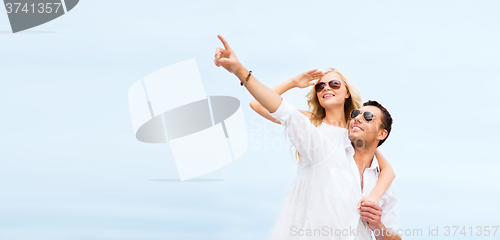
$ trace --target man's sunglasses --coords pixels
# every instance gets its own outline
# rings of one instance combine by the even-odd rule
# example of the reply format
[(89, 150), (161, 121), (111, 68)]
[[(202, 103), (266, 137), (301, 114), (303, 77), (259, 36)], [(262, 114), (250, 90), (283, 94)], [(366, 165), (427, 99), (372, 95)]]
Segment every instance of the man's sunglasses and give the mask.
[[(337, 80), (332, 80), (328, 82), (329, 87), (335, 90), (338, 90), (341, 86), (341, 81)], [(325, 82), (318, 82), (315, 86), (316, 93), (321, 91), (325, 88), (327, 83)]]
[[(363, 118), (364, 118), (366, 122), (368, 122), (372, 121), (375, 117), (373, 113), (366, 111), (367, 112), (363, 112)], [(360, 110), (356, 109), (351, 112), (351, 119), (353, 119), (357, 117), (358, 115), (362, 113)], [(385, 124), (383, 122), (381, 126), (385, 128)]]
[[(367, 112), (363, 112), (363, 116), (365, 120), (365, 121), (369, 122), (373, 120), (375, 117), (373, 113), (366, 111)], [(358, 115), (362, 113), (360, 110), (356, 109), (351, 112), (351, 119), (353, 119), (357, 117)]]

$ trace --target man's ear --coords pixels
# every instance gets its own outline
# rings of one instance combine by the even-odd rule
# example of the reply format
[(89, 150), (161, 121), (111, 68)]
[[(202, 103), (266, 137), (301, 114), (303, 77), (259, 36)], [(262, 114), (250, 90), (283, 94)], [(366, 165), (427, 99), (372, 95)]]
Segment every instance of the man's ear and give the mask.
[(385, 139), (387, 137), (388, 133), (389, 132), (385, 129), (382, 129), (379, 133), (377, 137), (377, 140), (381, 141)]

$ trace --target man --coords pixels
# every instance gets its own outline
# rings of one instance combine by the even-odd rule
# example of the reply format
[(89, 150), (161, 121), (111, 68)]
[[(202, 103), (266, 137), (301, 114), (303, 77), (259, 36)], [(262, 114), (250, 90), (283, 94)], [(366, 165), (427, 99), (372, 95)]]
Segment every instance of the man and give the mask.
[[(352, 118), (349, 124), (349, 138), (355, 149), (354, 158), (361, 176), (363, 176), (361, 183), (364, 193), (371, 192), (377, 179), (375, 178), (376, 174), (372, 174), (374, 170), (378, 171), (378, 162), (374, 157), (374, 153), (377, 147), (381, 145), (387, 138), (392, 128), (392, 117), (385, 107), (375, 101), (368, 101), (358, 110), (353, 111), (351, 115)], [(360, 218), (368, 223), (371, 230), (373, 230), (377, 239), (402, 239), (394, 233), (397, 231), (395, 212), (394, 213), (395, 200), (392, 188), (389, 188), (383, 196), (381, 200), (383, 207), (373, 203), (368, 202), (364, 203), (360, 210)], [(389, 232), (383, 222), (391, 225)]]
[(401, 239), (395, 233), (395, 218), (394, 207), (395, 201), (390, 188), (381, 199), (381, 206), (366, 202), (359, 211), (356, 207), (358, 200), (372, 190), (377, 180), (376, 170), (379, 165), (374, 157), (375, 151), (380, 142), (383, 142), (390, 132), (390, 125), (387, 121), (390, 117), (384, 107), (371, 101), (357, 111), (353, 112), (352, 119), (349, 124), (349, 130), (332, 126), (323, 132), (310, 123), (308, 118), (283, 99), (276, 93), (259, 82), (238, 60), (226, 41), (219, 36), (226, 49), (218, 48), (214, 61), (217, 66), (221, 66), (238, 77), (241, 82), (261, 105), (267, 109), (271, 115), (282, 123), (289, 138), (300, 153), (311, 160), (313, 167), (313, 172), (311, 180), (311, 189), (304, 227), (291, 232), (300, 239), (371, 239), (371, 233), (364, 228), (363, 220), (367, 222), (370, 229), (374, 230), (377, 239)]
[[(376, 149), (386, 138), (390, 132), (392, 123), (392, 118), (386, 109), (377, 102), (371, 101), (365, 103), (363, 107), (353, 112), (348, 130), (336, 127), (326, 128), (328, 132), (320, 131), (310, 123), (308, 119), (292, 105), (283, 99), (275, 112), (269, 110), (271, 115), (282, 123), (290, 140), (301, 154), (311, 159), (313, 171), (311, 179), (311, 190), (305, 222), (302, 227), (289, 229), (291, 236), (298, 236), (298, 239), (371, 239), (371, 234), (366, 227), (372, 230), (377, 239), (401, 239), (396, 234), (397, 228), (394, 207), (396, 202), (391, 187), (381, 198), (381, 206), (375, 203), (365, 202), (358, 213), (356, 206), (357, 200), (368, 195), (376, 184), (378, 175), (378, 163), (374, 155)], [(368, 222), (367, 227), (362, 220)]]

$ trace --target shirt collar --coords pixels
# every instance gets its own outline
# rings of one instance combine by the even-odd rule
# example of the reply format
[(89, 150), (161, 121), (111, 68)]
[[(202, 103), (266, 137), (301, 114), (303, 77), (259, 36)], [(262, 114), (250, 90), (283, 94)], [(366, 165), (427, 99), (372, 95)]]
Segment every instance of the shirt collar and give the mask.
[(380, 172), (380, 169), (378, 161), (375, 155), (374, 154), (373, 159), (371, 165), (368, 169), (367, 167), (367, 169), (377, 170), (375, 171)]

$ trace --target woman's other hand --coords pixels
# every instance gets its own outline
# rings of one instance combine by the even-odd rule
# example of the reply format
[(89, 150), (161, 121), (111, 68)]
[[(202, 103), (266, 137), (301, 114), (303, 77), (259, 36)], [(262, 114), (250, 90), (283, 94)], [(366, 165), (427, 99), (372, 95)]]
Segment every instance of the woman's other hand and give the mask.
[(324, 76), (322, 72), (317, 69), (313, 69), (313, 70), (308, 71), (300, 74), (292, 78), (292, 81), (295, 87), (302, 88), (303, 88), (316, 85), (316, 80)]
[(380, 199), (379, 197), (373, 196), (370, 194), (369, 196), (365, 197), (364, 197), (358, 202), (357, 209), (360, 209), (363, 205), (364, 202), (371, 202), (377, 204), (379, 203)]

